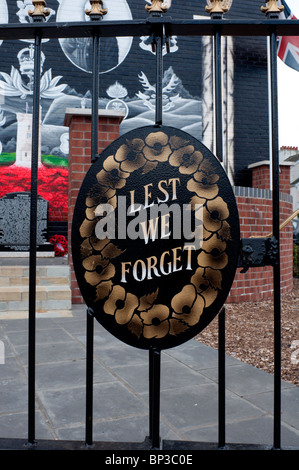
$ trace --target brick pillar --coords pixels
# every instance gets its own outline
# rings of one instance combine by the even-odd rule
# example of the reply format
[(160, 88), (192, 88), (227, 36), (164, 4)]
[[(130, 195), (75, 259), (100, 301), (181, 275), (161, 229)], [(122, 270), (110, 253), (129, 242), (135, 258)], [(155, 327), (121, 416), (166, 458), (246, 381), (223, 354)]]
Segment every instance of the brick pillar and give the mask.
[[(270, 161), (262, 161), (257, 163), (249, 165), (248, 169), (251, 169), (252, 173), (252, 187), (256, 188), (265, 189), (270, 189)], [(290, 174), (291, 166), (294, 164), (290, 162), (284, 162), (279, 165), (280, 173), (279, 179), (280, 183), (280, 192), (290, 194)]]
[[(85, 109), (75, 108), (66, 110), (64, 126), (69, 127), (69, 173), (68, 196), (69, 205), (68, 212), (68, 232), (69, 254), (69, 262), (71, 274), (72, 303), (77, 304), (83, 302), (77, 283), (73, 268), (71, 248), (71, 228), (74, 208), (79, 190), (86, 174), (91, 165), (91, 109)], [(103, 150), (113, 141), (119, 137), (119, 127), (124, 115), (122, 111), (99, 110), (99, 134), (98, 138), (99, 150), (99, 154)]]

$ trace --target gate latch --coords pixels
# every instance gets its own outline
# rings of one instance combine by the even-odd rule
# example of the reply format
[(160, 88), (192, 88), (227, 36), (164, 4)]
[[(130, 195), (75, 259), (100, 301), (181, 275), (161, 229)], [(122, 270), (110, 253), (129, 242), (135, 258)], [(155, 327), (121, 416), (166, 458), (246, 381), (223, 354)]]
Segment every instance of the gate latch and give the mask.
[(241, 273), (247, 272), (249, 268), (253, 267), (274, 266), (278, 260), (278, 242), (276, 238), (272, 236), (273, 237), (259, 238), (247, 238), (241, 239), (240, 255), (239, 258), (238, 267), (243, 267)]

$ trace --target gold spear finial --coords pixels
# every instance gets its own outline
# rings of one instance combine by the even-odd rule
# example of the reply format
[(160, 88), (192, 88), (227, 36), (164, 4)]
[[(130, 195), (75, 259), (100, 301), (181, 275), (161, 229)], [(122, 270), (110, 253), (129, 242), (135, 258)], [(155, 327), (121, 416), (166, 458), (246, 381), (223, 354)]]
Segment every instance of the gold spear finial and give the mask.
[(267, 6), (261, 6), (261, 11), (267, 15), (270, 14), (277, 14), (277, 15), (283, 11), (284, 10), (284, 6), (280, 6), (277, 4), (277, 0), (266, 0)]
[(101, 17), (107, 14), (108, 10), (107, 8), (103, 9), (102, 7), (103, 5), (103, 1), (101, 0), (90, 0), (91, 8), (92, 9), (90, 9), (85, 10), (85, 14), (89, 16), (92, 20), (94, 16), (95, 20), (96, 19), (100, 16)]
[(166, 6), (162, 6), (162, 5), (164, 2), (164, 0), (152, 0), (151, 3), (151, 5), (147, 5), (145, 6), (145, 10), (150, 13), (160, 13), (160, 14), (164, 13), (168, 11), (168, 7)]
[(29, 16), (33, 18), (34, 19), (38, 17), (42, 17), (45, 19), (50, 14), (50, 10), (46, 10), (45, 8), (47, 5), (45, 0), (32, 0), (32, 3), (34, 7), (34, 11), (30, 10), (28, 12)]
[(215, 14), (220, 15), (224, 14), (228, 12), (231, 6), (232, 2), (232, 0), (207, 0), (207, 4), (208, 4), (205, 8), (206, 12), (210, 14)]

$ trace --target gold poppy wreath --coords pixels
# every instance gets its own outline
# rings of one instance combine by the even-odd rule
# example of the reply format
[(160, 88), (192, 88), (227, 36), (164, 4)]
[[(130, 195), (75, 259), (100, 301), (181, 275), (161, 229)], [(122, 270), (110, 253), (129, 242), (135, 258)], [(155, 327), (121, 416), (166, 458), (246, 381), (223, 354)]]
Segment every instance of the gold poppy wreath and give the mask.
[[(103, 162), (103, 169), (96, 174), (97, 183), (86, 199), (86, 217), (80, 227), (80, 235), (84, 239), (81, 245), (82, 264), (85, 271), (85, 281), (95, 289), (95, 301), (103, 300), (103, 310), (106, 315), (113, 316), (117, 325), (126, 325), (130, 332), (139, 338), (156, 339), (164, 338), (168, 335), (178, 335), (197, 324), (204, 310), (214, 302), (222, 288), (222, 270), (228, 265), (227, 240), (231, 240), (230, 227), (228, 223), (229, 211), (227, 204), (219, 195), (218, 177), (213, 166), (189, 141), (177, 136), (169, 136), (161, 131), (149, 133), (145, 139), (135, 138), (128, 140)], [(172, 298), (170, 307), (156, 303), (158, 291), (139, 298), (126, 290), (123, 286), (113, 284), (115, 269), (113, 262), (123, 251), (108, 239), (100, 240), (95, 237), (95, 225), (99, 221), (96, 208), (99, 204), (108, 203), (117, 208), (116, 190), (124, 187), (129, 176), (138, 169), (142, 169), (144, 175), (157, 167), (158, 163), (167, 161), (183, 175), (189, 176), (187, 188), (192, 195), (190, 202), (193, 210), (196, 204), (203, 205), (203, 242), (197, 258), (197, 268), (186, 285)]]

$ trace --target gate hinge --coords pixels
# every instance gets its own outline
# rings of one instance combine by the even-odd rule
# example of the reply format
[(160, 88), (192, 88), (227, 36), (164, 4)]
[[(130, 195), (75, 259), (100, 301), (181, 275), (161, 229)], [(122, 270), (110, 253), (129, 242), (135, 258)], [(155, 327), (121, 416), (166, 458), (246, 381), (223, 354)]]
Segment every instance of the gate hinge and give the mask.
[(239, 258), (238, 267), (243, 267), (241, 273), (245, 273), (249, 268), (253, 267), (274, 266), (278, 261), (278, 242), (276, 238), (272, 236), (273, 237), (259, 238), (247, 238), (241, 239), (240, 255)]

